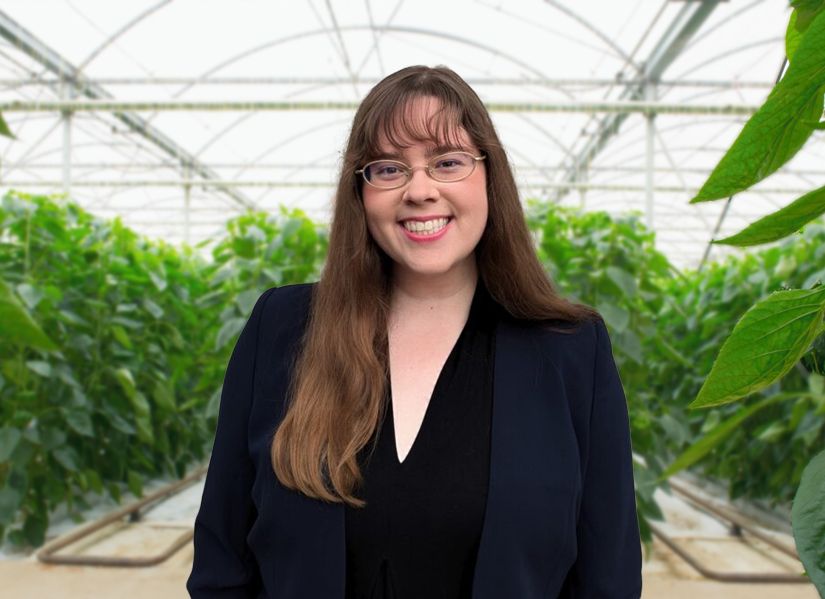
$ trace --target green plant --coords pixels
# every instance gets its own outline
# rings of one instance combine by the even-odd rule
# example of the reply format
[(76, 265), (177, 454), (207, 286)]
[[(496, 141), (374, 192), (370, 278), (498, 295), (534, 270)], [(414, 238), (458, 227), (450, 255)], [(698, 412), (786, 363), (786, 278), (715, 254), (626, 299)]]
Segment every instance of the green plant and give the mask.
[(635, 214), (616, 219), (603, 212), (580, 213), (571, 209), (530, 201), (527, 213), (528, 223), (537, 241), (539, 257), (564, 296), (596, 307), (604, 317), (609, 328), (628, 401), (633, 450), (638, 459), (633, 460), (637, 502), (642, 539), (650, 543), (651, 533), (647, 523), (648, 519), (662, 519), (662, 514), (653, 497), (659, 475), (666, 465), (668, 435), (662, 433), (666, 429), (681, 429), (680, 419), (650, 409), (657, 405), (650, 391), (650, 364), (647, 358), (650, 344), (667, 347), (666, 339), (658, 330), (656, 317), (668, 299), (660, 291), (665, 281), (673, 277), (682, 278), (662, 254), (654, 249), (654, 236)]
[(43, 540), (50, 512), (63, 505), (73, 517), (88, 506), (87, 497), (106, 493), (119, 501), (124, 487), (140, 496), (145, 479), (167, 475), (180, 477), (191, 464), (205, 458), (214, 428), (216, 399), (237, 327), (229, 328), (226, 322), (247, 317), (255, 297), (271, 285), (302, 281), (316, 272), (325, 241), (312, 222), (296, 211), (272, 219), (260, 214), (244, 215), (228, 223), (228, 237), (217, 244), (215, 262), (207, 262), (192, 251), (141, 238), (120, 223), (99, 221), (75, 205), (49, 198), (7, 194), (0, 205), (0, 476), (0, 534), (16, 545), (39, 545)]
[[(722, 347), (710, 372), (691, 407), (706, 407), (733, 402), (768, 388), (799, 365), (809, 390), (769, 395), (726, 422), (719, 424), (678, 458), (665, 474), (671, 474), (699, 459), (734, 431), (741, 423), (769, 405), (780, 401), (795, 400), (795, 414), (802, 420), (808, 413), (821, 414), (825, 408), (820, 340), (825, 333), (825, 286), (818, 284), (810, 289), (792, 289), (776, 291), (750, 308), (739, 321)], [(790, 3), (794, 8), (786, 33), (787, 58), (791, 64), (763, 105), (748, 121), (740, 134), (692, 201), (708, 201), (730, 196), (755, 184), (774, 172), (796, 154), (816, 129), (820, 129), (825, 95), (825, 4), (820, 0), (795, 0)], [(818, 494), (825, 486), (824, 452), (820, 452), (804, 470), (794, 502), (793, 529), (800, 556), (812, 581), (824, 597), (825, 591), (825, 505)], [(780, 239), (793, 233), (825, 212), (825, 187), (803, 196), (786, 207), (758, 221), (738, 234), (717, 242), (743, 246)], [(811, 370), (801, 361), (804, 356), (813, 356)]]

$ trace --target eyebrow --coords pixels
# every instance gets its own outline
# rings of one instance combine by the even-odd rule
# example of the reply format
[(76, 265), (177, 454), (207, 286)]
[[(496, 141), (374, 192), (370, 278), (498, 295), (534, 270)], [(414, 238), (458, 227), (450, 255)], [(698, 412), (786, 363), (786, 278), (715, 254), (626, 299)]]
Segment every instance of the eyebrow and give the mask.
[[(448, 145), (429, 145), (426, 150), (427, 159), (444, 154), (457, 151), (469, 152), (469, 149), (460, 146)], [(396, 150), (392, 152), (380, 153), (376, 159), (387, 159), (404, 162), (402, 153)]]

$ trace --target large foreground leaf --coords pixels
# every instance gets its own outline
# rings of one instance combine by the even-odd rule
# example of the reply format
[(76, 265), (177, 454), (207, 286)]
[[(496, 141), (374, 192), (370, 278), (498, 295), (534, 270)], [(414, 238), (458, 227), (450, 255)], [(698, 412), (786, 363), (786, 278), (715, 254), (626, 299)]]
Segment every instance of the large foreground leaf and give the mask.
[(801, 229), (804, 225), (825, 213), (825, 187), (821, 187), (802, 196), (787, 206), (756, 221), (737, 234), (720, 240), (713, 241), (713, 243), (731, 245), (743, 247), (772, 242), (787, 236)]
[(786, 374), (807, 350), (810, 344), (822, 330), (822, 321), (825, 310), (825, 285), (809, 290), (791, 290), (775, 292), (749, 309), (735, 326), (733, 331), (723, 344), (716, 360), (696, 399), (689, 405), (693, 408), (718, 405), (734, 401), (760, 390)]
[(799, 42), (791, 62), (784, 76), (773, 89), (764, 104), (747, 122), (737, 138), (718, 164), (691, 203), (724, 198), (746, 189), (768, 176), (792, 158), (808, 139), (822, 115), (825, 90), (825, 70), (822, 66), (825, 55), (825, 13), (820, 13), (813, 20)]
[(793, 502), (792, 513), (792, 522), (795, 542), (800, 558), (806, 569), (808, 575), (818, 590), (821, 596), (825, 597), (825, 500), (825, 451), (822, 451), (811, 460), (804, 470), (800, 484)]

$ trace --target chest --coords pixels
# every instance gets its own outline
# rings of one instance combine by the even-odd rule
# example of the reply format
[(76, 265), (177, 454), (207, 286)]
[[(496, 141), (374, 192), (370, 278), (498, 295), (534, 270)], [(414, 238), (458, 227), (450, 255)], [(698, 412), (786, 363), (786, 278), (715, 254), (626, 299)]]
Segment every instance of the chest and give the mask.
[(418, 433), (425, 415), (438, 379), (451, 352), (456, 344), (461, 331), (461, 325), (440, 327), (430, 326), (416, 326), (408, 324), (389, 330), (389, 360), (390, 380), (394, 426), (399, 459), (403, 460)]

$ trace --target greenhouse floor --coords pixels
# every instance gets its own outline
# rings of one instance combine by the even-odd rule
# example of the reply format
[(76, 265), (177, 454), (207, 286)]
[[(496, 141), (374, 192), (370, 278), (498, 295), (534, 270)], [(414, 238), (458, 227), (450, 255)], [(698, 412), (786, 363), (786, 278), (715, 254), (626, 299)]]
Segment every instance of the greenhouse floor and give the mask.
[[(3, 596), (38, 599), (42, 597), (75, 599), (104, 597), (164, 599), (187, 596), (184, 585), (191, 569), (193, 554), (191, 543), (187, 544), (158, 566), (134, 568), (43, 564), (33, 556), (0, 555), (0, 578), (3, 582)], [(657, 498), (667, 518), (659, 528), (708, 568), (718, 571), (745, 573), (800, 573), (802, 564), (746, 534), (747, 543), (730, 535), (726, 526), (676, 496), (660, 493)], [(810, 583), (726, 583), (705, 579), (656, 537), (652, 553), (643, 566), (643, 599), (819, 599), (815, 588)], [(200, 482), (149, 510), (137, 523), (116, 522), (61, 551), (59, 555), (107, 555), (121, 557), (157, 554), (193, 522), (202, 490)], [(769, 535), (792, 547), (792, 537), (773, 531)], [(57, 527), (52, 537), (68, 530), (68, 526)]]

